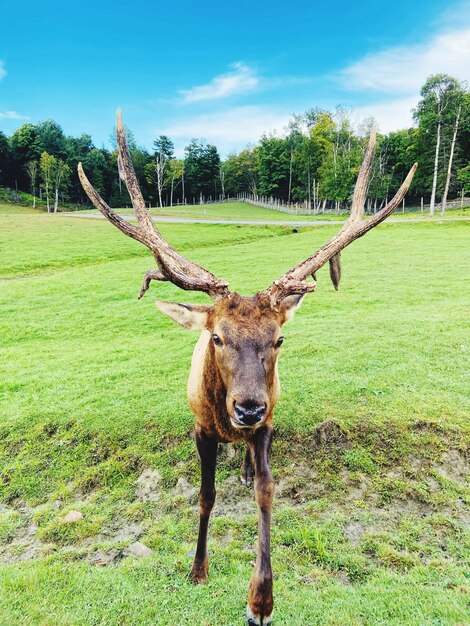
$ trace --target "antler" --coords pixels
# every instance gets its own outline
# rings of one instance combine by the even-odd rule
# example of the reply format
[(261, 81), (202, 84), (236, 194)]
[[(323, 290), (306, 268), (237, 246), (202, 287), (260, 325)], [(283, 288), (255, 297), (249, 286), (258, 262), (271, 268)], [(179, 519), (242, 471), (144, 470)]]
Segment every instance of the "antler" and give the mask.
[(367, 220), (363, 219), (365, 203), (376, 143), (376, 132), (374, 127), (371, 132), (365, 156), (356, 182), (350, 214), (349, 218), (337, 234), (328, 242), (311, 256), (289, 271), (261, 294), (268, 296), (273, 306), (277, 305), (286, 296), (296, 294), (304, 294), (315, 290), (316, 282), (306, 282), (307, 277), (312, 275), (315, 280), (315, 272), (330, 260), (330, 272), (335, 288), (338, 289), (341, 271), (339, 257), (342, 250), (356, 239), (362, 236), (389, 216), (400, 203), (406, 194), (409, 188), (418, 165), (414, 164), (397, 193), (386, 206)]
[(215, 300), (226, 297), (230, 294), (227, 282), (218, 278), (204, 268), (180, 255), (163, 237), (153, 222), (146, 208), (129, 153), (120, 111), (117, 111), (118, 168), (120, 177), (125, 183), (128, 190), (139, 226), (134, 226), (113, 211), (93, 187), (86, 176), (81, 163), (78, 164), (78, 174), (82, 185), (93, 205), (112, 223), (126, 235), (133, 238), (147, 246), (152, 252), (160, 270), (150, 270), (146, 273), (138, 298), (142, 297), (149, 286), (151, 280), (170, 281), (182, 289), (200, 291), (207, 293)]

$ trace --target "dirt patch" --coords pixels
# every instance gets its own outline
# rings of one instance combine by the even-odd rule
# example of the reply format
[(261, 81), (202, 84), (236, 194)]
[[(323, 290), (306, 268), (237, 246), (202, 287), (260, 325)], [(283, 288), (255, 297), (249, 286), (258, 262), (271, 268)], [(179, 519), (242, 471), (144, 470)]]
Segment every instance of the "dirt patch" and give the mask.
[(353, 521), (348, 524), (344, 530), (344, 535), (349, 541), (355, 545), (359, 545), (363, 536), (367, 530), (361, 522)]
[(440, 464), (436, 466), (436, 470), (442, 477), (461, 484), (468, 484), (470, 473), (470, 461), (463, 452), (457, 449), (451, 449), (441, 454)]
[(314, 433), (314, 438), (317, 446), (322, 447), (336, 446), (350, 448), (352, 445), (348, 433), (338, 424), (332, 420), (326, 420), (317, 426)]
[[(448, 517), (460, 528), (470, 528), (470, 514), (466, 502), (470, 472), (470, 459), (463, 444), (448, 445), (442, 452), (443, 439), (439, 435), (440, 445), (433, 455), (421, 454), (419, 448), (403, 456), (400, 464), (379, 453), (386, 444), (386, 437), (375, 438), (379, 452), (374, 456), (375, 447), (366, 448), (358, 432), (350, 433), (333, 420), (327, 420), (319, 425), (309, 438), (288, 440), (284, 436), (275, 441), (272, 466), (276, 478), (275, 511), (287, 507), (310, 507), (321, 499), (329, 503), (323, 515), (343, 514), (347, 520), (344, 530), (345, 540), (358, 547), (366, 534), (389, 528), (406, 516), (425, 518), (437, 512)], [(24, 503), (0, 504), (0, 516), (13, 516), (16, 520), (0, 548), (0, 562), (14, 562), (38, 558), (55, 551), (70, 551), (94, 565), (106, 566), (118, 563), (125, 555), (125, 547), (144, 539), (153, 521), (161, 512), (191, 510), (197, 528), (199, 477), (180, 475), (174, 488), (169, 488), (156, 468), (145, 468), (135, 481), (135, 503), (141, 516), (130, 521), (124, 517), (118, 517), (99, 529), (98, 533), (68, 547), (42, 542), (38, 537), (42, 511), (54, 508), (58, 517), (62, 508), (65, 514), (69, 509), (83, 510), (86, 518), (86, 505), (95, 500), (99, 492), (93, 492), (84, 496), (69, 489), (69, 494), (76, 500), (67, 499), (67, 509), (64, 502), (57, 500), (35, 507), (28, 507)], [(248, 488), (240, 483), (240, 466), (244, 451), (243, 447), (230, 444), (220, 447), (219, 461), (222, 471), (216, 479), (217, 497), (213, 512), (214, 517), (229, 517), (238, 521), (257, 516), (253, 487)], [(435, 433), (435, 429), (427, 425), (417, 428), (418, 432)], [(222, 542), (227, 545), (233, 540), (230, 531)], [(182, 463), (181, 474), (188, 466)], [(219, 478), (228, 473), (228, 479)], [(365, 463), (371, 457), (372, 463)]]
[(159, 484), (162, 480), (162, 476), (158, 470), (150, 468), (146, 468), (141, 474), (137, 480), (136, 485), (136, 498), (144, 502), (157, 502), (160, 498)]

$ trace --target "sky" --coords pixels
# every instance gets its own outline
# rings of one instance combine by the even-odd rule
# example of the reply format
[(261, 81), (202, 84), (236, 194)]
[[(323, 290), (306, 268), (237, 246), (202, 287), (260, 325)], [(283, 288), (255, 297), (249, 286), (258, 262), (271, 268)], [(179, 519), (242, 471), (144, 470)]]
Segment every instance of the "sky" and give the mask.
[(161, 133), (171, 136), (178, 156), (193, 137), (216, 144), (222, 155), (243, 149), (246, 145), (255, 144), (263, 133), (282, 134), (291, 115), (316, 107), (332, 109), (339, 105), (349, 108), (355, 124), (372, 115), (383, 133), (412, 125), (411, 110), (419, 100), (419, 90), (428, 75), (443, 71), (470, 82), (470, 1), (454, 3), (441, 0), (398, 0), (383, 2), (367, 0), (330, 0), (326, 2), (295, 0), (239, 0), (235, 2), (172, 0), (135, 0), (131, 2), (100, 0), (78, 2), (2, 0), (0, 7), (0, 130), (9, 135), (23, 123), (55, 119), (69, 136), (90, 133), (96, 145), (109, 148), (117, 106), (122, 108), (124, 121), (132, 131), (139, 145), (149, 148)]

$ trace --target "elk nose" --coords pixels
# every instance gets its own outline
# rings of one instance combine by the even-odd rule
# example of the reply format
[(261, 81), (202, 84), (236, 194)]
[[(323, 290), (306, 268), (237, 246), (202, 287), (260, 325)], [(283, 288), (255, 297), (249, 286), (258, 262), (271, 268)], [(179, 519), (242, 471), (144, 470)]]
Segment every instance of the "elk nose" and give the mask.
[(254, 426), (262, 420), (264, 416), (266, 408), (266, 404), (259, 404), (253, 401), (246, 401), (242, 403), (235, 402), (234, 405), (235, 414), (238, 420), (247, 426)]

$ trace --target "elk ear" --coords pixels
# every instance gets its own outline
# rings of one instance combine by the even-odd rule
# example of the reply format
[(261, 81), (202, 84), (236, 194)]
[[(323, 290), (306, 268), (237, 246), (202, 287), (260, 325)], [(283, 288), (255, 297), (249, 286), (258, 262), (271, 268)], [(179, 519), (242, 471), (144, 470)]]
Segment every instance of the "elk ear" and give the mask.
[(209, 305), (201, 305), (181, 304), (172, 302), (158, 301), (157, 300), (156, 305), (163, 313), (182, 326), (192, 330), (203, 330), (206, 326), (208, 315), (213, 306)]
[(286, 323), (292, 319), (297, 308), (299, 308), (303, 299), (305, 294), (298, 295), (294, 295), (288, 296), (282, 300), (280, 307), (281, 312), (282, 316), (282, 324)]

